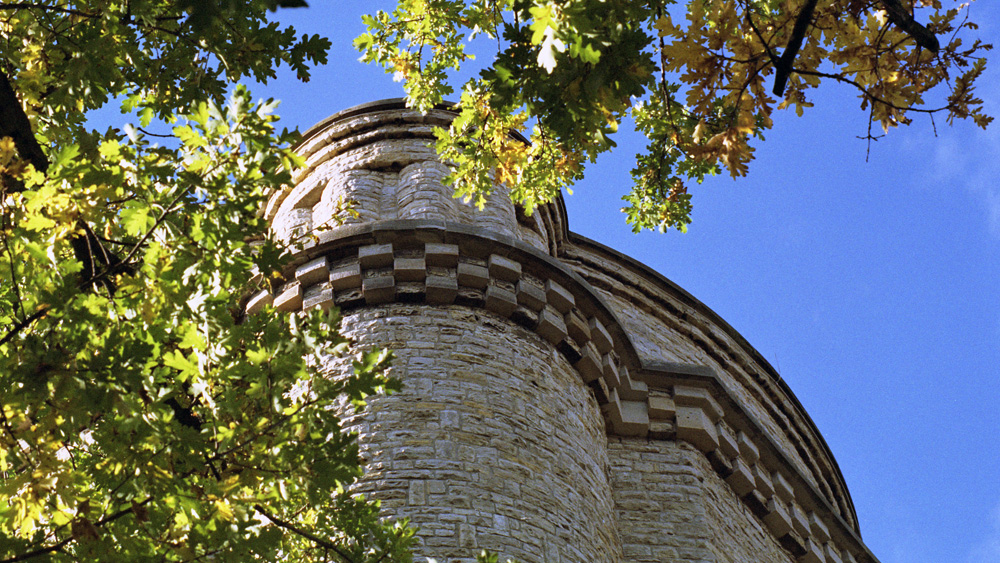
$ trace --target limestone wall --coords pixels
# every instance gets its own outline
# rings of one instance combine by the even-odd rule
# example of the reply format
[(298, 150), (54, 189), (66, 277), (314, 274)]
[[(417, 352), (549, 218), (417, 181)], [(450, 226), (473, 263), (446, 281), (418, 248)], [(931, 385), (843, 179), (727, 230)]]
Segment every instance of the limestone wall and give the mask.
[(608, 463), (604, 423), (593, 397), (570, 366), (542, 338), (494, 314), (460, 306), (392, 305), (360, 310), (345, 317), (344, 330), (362, 346), (390, 347), (396, 354), (392, 375), (403, 380), (403, 392), (371, 403), (371, 409), (347, 423), (359, 433), (367, 476), (359, 490), (379, 499), (390, 514), (409, 518), (420, 529), (421, 555), (435, 558), (441, 563), (467, 560), (481, 549), (488, 548), (527, 563), (613, 562), (622, 560), (607, 477)]

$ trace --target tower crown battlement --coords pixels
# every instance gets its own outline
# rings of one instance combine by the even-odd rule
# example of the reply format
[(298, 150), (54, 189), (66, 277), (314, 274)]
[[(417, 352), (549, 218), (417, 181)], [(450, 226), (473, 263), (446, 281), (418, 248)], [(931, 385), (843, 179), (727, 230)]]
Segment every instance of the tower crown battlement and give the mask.
[[(294, 186), (272, 197), (265, 213), (279, 239), (301, 243), (278, 292), (256, 294), (246, 307), (251, 314), (270, 304), (280, 310), (341, 307), (344, 332), (362, 347), (387, 347), (397, 354), (392, 373), (404, 383), (400, 394), (372, 399), (364, 413), (347, 415), (344, 422), (358, 433), (366, 474), (356, 489), (380, 500), (388, 516), (406, 517), (420, 529), (418, 554), (445, 563), (466, 561), (482, 547), (528, 563), (750, 562), (877, 563), (861, 540), (852, 501), (834, 457), (804, 409), (778, 374), (731, 326), (690, 294), (639, 262), (569, 231), (561, 200), (541, 207), (530, 217), (519, 211), (499, 185), (482, 211), (454, 198), (442, 180), (449, 171), (433, 150), (433, 127), (446, 127), (455, 114), (444, 106), (424, 114), (407, 109), (401, 100), (386, 100), (344, 110), (307, 131), (298, 150), (306, 159)], [(348, 199), (357, 213), (340, 224), (335, 214)], [(350, 367), (332, 357), (323, 368), (332, 375)]]

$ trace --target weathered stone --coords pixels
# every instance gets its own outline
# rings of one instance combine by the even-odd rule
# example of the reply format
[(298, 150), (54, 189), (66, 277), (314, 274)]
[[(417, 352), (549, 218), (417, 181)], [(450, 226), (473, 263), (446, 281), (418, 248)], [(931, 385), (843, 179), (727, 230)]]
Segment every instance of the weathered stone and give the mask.
[(806, 539), (811, 533), (810, 522), (804, 510), (796, 503), (794, 502), (790, 504), (790, 511), (792, 518), (793, 526), (797, 534)]
[(562, 316), (547, 308), (540, 311), (538, 324), (536, 332), (551, 343), (557, 344), (564, 340), (567, 336), (567, 329)]
[(570, 336), (577, 342), (582, 344), (590, 341), (590, 331), (586, 321), (579, 311), (573, 310), (566, 314), (564, 319)]
[(299, 310), (302, 306), (302, 286), (296, 282), (288, 287), (274, 298), (273, 305), (276, 310), (283, 311), (292, 311)]
[(810, 512), (808, 515), (812, 536), (820, 543), (825, 543), (830, 540), (830, 535), (829, 528), (815, 512)]
[(393, 268), (395, 280), (402, 282), (408, 282), (423, 281), (427, 274), (427, 268), (424, 258), (395, 258)]
[(259, 292), (255, 295), (247, 302), (246, 309), (247, 314), (255, 314), (267, 306), (273, 304), (273, 296), (267, 291), (266, 290)]
[(488, 264), (489, 276), (509, 282), (517, 282), (521, 275), (521, 265), (520, 263), (500, 255), (493, 254), (489, 257)]
[(676, 410), (675, 404), (672, 398), (667, 395), (661, 394), (650, 394), (648, 397), (649, 415), (652, 419), (663, 420), (672, 420), (675, 418)]
[(710, 452), (718, 448), (718, 438), (716, 432), (715, 425), (703, 408), (696, 406), (686, 406), (676, 405), (676, 422), (678, 439), (687, 441), (703, 452)]
[(733, 460), (733, 472), (725, 481), (731, 486), (736, 494), (741, 497), (753, 491), (756, 485), (752, 471), (742, 458), (737, 458)]
[(454, 302), (458, 293), (458, 284), (455, 278), (436, 276), (427, 276), (426, 281), (426, 298), (428, 303), (435, 304), (450, 304)]
[(791, 485), (785, 476), (779, 471), (775, 471), (772, 475), (772, 480), (775, 489), (775, 493), (786, 503), (791, 502), (794, 498), (794, 491)]
[(755, 463), (760, 457), (759, 451), (756, 445), (750, 437), (744, 432), (741, 431), (737, 433), (737, 440), (741, 455), (751, 464)]
[(365, 278), (362, 285), (362, 289), (366, 303), (372, 305), (390, 302), (394, 298), (396, 291), (394, 278), (390, 276), (381, 276), (377, 277)]
[(791, 518), (788, 511), (780, 501), (776, 498), (772, 497), (768, 502), (768, 513), (764, 520), (770, 531), (777, 537), (781, 537), (792, 531), (792, 525)]
[(722, 408), (707, 389), (700, 387), (695, 387), (680, 385), (674, 386), (674, 398), (677, 405), (702, 407), (714, 423), (722, 417), (723, 413)]
[(545, 288), (547, 303), (553, 306), (556, 310), (565, 315), (575, 306), (575, 300), (573, 296), (569, 291), (559, 284), (551, 280), (547, 280)]
[(581, 349), (581, 359), (574, 364), (586, 384), (603, 377), (603, 371), (600, 360), (593, 345), (589, 343)]
[(295, 275), (296, 279), (305, 287), (328, 280), (329, 276), (329, 269), (326, 257), (321, 257), (306, 263), (296, 268)]
[(818, 544), (813, 538), (806, 537), (804, 541), (804, 545), (806, 553), (798, 558), (799, 563), (825, 563), (826, 559), (822, 545)]
[(495, 285), (491, 285), (486, 289), (485, 298), (485, 305), (487, 309), (505, 317), (510, 317), (517, 307), (517, 299), (514, 293)]
[(333, 290), (338, 292), (353, 289), (360, 288), (362, 284), (361, 269), (359, 263), (353, 263), (336, 268), (330, 271), (329, 278), (330, 283)]
[(522, 279), (517, 282), (516, 290), (518, 303), (533, 311), (538, 312), (544, 308), (546, 302), (546, 298), (544, 289)]
[(757, 490), (762, 494), (764, 498), (769, 498), (774, 495), (774, 488), (769, 473), (763, 465), (759, 462), (753, 466), (753, 472)]
[(458, 245), (453, 244), (433, 243), (429, 242), (425, 244), (425, 257), (426, 263), (430, 266), (434, 266), (450, 268), (454, 268), (458, 265), (459, 251)]
[(360, 247), (358, 253), (358, 257), (361, 269), (369, 269), (387, 267), (393, 265), (393, 248), (391, 244), (379, 244), (377, 245), (371, 245)]
[(731, 459), (736, 458), (739, 454), (738, 445), (734, 435), (727, 425), (720, 422), (717, 425), (717, 430), (719, 438), (720, 447), (724, 454)]
[(590, 335), (598, 349), (600, 353), (605, 354), (609, 353), (613, 348), (613, 341), (605, 326), (595, 317), (591, 317), (588, 321), (588, 326)]
[(462, 286), (478, 289), (486, 289), (489, 283), (489, 274), (487, 268), (477, 265), (466, 263), (459, 263), (457, 267), (457, 274), (458, 284)]
[(841, 557), (839, 552), (835, 546), (832, 542), (828, 542), (823, 545), (823, 550), (827, 563), (844, 563), (844, 561)]
[(604, 379), (608, 382), (609, 387), (616, 388), (620, 387), (621, 384), (617, 364), (611, 354), (605, 353), (601, 359), (601, 367)]
[(331, 308), (334, 304), (334, 293), (327, 283), (325, 286), (314, 286), (306, 290), (302, 299), (302, 310), (308, 310), (314, 307), (319, 307), (324, 310)]

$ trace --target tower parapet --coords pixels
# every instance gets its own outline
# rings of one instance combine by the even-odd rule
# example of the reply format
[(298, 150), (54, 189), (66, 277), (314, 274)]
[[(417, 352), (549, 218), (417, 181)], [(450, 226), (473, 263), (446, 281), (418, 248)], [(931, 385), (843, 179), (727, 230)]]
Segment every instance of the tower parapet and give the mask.
[[(481, 547), (530, 563), (703, 561), (871, 563), (877, 561), (862, 543), (851, 499), (835, 461), (817, 429), (783, 381), (750, 345), (715, 313), (667, 279), (613, 250), (568, 231), (562, 202), (548, 204), (529, 217), (518, 211), (500, 187), (481, 212), (454, 198), (441, 180), (449, 171), (432, 150), (433, 126), (446, 126), (455, 114), (442, 107), (423, 115), (405, 108), (401, 100), (388, 100), (344, 110), (308, 131), (300, 148), (307, 160), (294, 187), (271, 198), (267, 212), (277, 236), (303, 242), (278, 294), (260, 293), (247, 306), (252, 313), (268, 303), (285, 310), (338, 306), (344, 311), (344, 331), (363, 347), (388, 347), (395, 351), (394, 375), (403, 381), (403, 392), (371, 401), (367, 410), (347, 421), (358, 432), (367, 474), (358, 489), (380, 499), (388, 515), (407, 517), (420, 529), (420, 554), (445, 562), (466, 561)], [(339, 227), (323, 228), (342, 199), (353, 200), (358, 215)], [(330, 372), (342, 368), (331, 359)]]

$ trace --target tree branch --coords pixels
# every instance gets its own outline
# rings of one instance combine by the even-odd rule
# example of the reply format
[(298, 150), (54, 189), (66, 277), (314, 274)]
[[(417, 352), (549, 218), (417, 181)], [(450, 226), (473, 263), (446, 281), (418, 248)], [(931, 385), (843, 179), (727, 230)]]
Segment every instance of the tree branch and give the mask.
[(299, 528), (294, 525), (275, 516), (258, 504), (255, 504), (253, 508), (278, 526), (294, 533), (311, 541), (319, 546), (334, 552), (343, 560), (348, 563), (353, 563), (353, 559), (340, 547), (330, 542)]
[[(15, 324), (0, 340), (0, 345), (6, 344), (9, 341), (19, 332), (28, 326), (32, 323), (46, 314), (48, 310), (48, 306), (42, 306), (31, 315)], [(2, 560), (0, 563), (4, 563)]]
[(12, 138), (21, 157), (34, 165), (35, 169), (44, 173), (48, 168), (48, 161), (31, 128), (30, 122), (21, 105), (5, 72), (0, 69), (0, 137), (8, 136)]
[(900, 0), (880, 0), (881, 5), (885, 8), (887, 14), (890, 21), (903, 31), (913, 38), (919, 46), (925, 48), (934, 53), (938, 52), (940, 47), (939, 42), (935, 34), (919, 23), (915, 21), (911, 13), (901, 4)]
[[(0, 563), (14, 563), (27, 560), (60, 550), (66, 545), (75, 539), (71, 536), (54, 544), (26, 553), (8, 559), (0, 560)], [(108, 524), (134, 511), (135, 507), (140, 507), (145, 505), (152, 501), (154, 497), (150, 497), (142, 502), (128, 507), (104, 518), (93, 524), (95, 528)]]
[(793, 63), (796, 56), (801, 47), (804, 38), (812, 19), (812, 15), (818, 0), (807, 0), (796, 19), (791, 36), (785, 50), (775, 65), (776, 71), (773, 93), (777, 96), (782, 97), (788, 79), (793, 69)]

